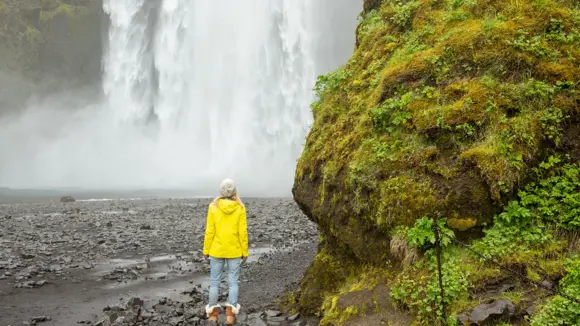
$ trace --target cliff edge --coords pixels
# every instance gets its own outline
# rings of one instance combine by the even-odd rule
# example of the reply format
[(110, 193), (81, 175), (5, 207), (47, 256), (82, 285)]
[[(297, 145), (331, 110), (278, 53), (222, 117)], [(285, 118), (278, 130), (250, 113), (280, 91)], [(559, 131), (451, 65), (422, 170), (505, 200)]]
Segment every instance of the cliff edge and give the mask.
[[(295, 173), (294, 198), (308, 217), (319, 225), (322, 236), (319, 254), (292, 301), (302, 311), (323, 316), (322, 324), (331, 325), (364, 323), (383, 315), (383, 322), (428, 324), (441, 319), (435, 282), (431, 218), (436, 217), (445, 235), (472, 247), (506, 267), (514, 265), (526, 276), (580, 294), (580, 280), (570, 274), (571, 266), (578, 263), (577, 231), (580, 224), (580, 170), (577, 165), (580, 155), (580, 5), (574, 0), (532, 0), (510, 1), (472, 0), (404, 0), (366, 1), (357, 32), (356, 50), (345, 66), (318, 79), (316, 90), (319, 100), (312, 104), (314, 123)], [(507, 299), (514, 305), (514, 313), (499, 318), (551, 325), (556, 300), (563, 299), (548, 292), (550, 300), (538, 301), (545, 289), (536, 289), (530, 281), (520, 279), (450, 240), (444, 247), (444, 281), (449, 282), (445, 301), (453, 322), (483, 301), (480, 294), (490, 292), (493, 285), (508, 283), (514, 286), (484, 298)], [(580, 310), (570, 311), (569, 320), (580, 317)]]

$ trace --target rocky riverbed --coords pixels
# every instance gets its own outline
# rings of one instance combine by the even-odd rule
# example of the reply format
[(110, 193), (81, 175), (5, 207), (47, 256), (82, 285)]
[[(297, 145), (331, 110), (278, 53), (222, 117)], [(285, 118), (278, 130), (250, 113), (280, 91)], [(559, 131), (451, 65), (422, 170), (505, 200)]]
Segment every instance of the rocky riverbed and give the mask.
[[(204, 233), (207, 206), (211, 198), (192, 199), (87, 200), (63, 203), (57, 200), (32, 203), (12, 203), (0, 205), (0, 325), (76, 325), (80, 324), (183, 325), (205, 325), (203, 307), (206, 303), (210, 267), (203, 259), (201, 251)], [(297, 316), (285, 316), (276, 310), (274, 302), (283, 292), (298, 282), (315, 255), (318, 236), (316, 226), (308, 221), (291, 199), (259, 199), (249, 198), (244, 200), (247, 206), (250, 249), (251, 256), (241, 272), (240, 297), (243, 312), (240, 316), (240, 325), (307, 325), (307, 321)], [(224, 281), (223, 298), (227, 294)]]

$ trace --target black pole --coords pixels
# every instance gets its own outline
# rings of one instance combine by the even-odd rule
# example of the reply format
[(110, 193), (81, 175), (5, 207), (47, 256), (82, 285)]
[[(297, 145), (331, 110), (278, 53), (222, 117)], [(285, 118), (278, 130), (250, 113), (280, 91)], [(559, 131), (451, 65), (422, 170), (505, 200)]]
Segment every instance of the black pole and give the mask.
[(441, 258), (441, 241), (438, 227), (436, 222), (437, 222), (436, 218), (437, 217), (433, 216), (433, 222), (432, 227), (435, 233), (435, 237), (436, 241), (435, 245), (437, 262), (440, 291), (441, 301), (440, 303), (442, 311), (442, 315), (443, 319), (442, 321), (442, 325), (446, 325), (447, 319), (445, 306), (444, 299), (444, 291), (442, 275)]

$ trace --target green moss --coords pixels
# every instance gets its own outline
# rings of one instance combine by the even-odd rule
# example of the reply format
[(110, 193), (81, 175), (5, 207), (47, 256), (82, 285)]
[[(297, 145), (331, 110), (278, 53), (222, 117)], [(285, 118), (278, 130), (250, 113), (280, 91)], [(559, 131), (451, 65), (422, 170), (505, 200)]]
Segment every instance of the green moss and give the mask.
[(342, 259), (338, 258), (333, 255), (336, 251), (327, 247), (323, 247), (317, 255), (314, 261), (306, 272), (305, 277), (302, 281), (301, 289), (297, 296), (297, 301), (300, 308), (304, 313), (317, 314), (325, 297), (333, 293), (348, 277), (352, 272), (354, 264), (351, 265), (350, 260), (342, 255)]
[[(563, 12), (566, 4), (538, 8), (530, 3), (495, 4), (490, 2), (456, 1), (446, 2), (443, 9), (426, 1), (401, 2), (384, 1), (380, 9), (366, 13), (359, 29), (359, 46), (347, 65), (328, 75), (320, 78), (316, 88), (320, 100), (313, 104), (315, 122), (297, 169), (297, 180), (307, 167), (313, 181), (317, 166), (324, 166), (324, 187), (320, 187), (322, 197), (326, 197), (326, 185), (330, 182), (336, 187), (347, 186), (356, 194), (348, 205), (377, 225), (384, 225), (383, 208), (374, 207), (372, 197), (386, 191), (401, 170), (407, 171), (419, 186), (432, 184), (430, 176), (424, 173), (424, 167), (449, 179), (462, 176), (465, 167), (475, 166), (488, 187), (496, 204), (511, 194), (542, 152), (544, 139), (558, 144), (561, 127), (567, 120), (578, 92), (573, 73), (579, 69), (568, 60), (549, 53), (569, 53), (575, 61), (577, 54), (566, 46), (574, 43), (578, 23)], [(446, 161), (433, 160), (426, 153), (438, 154), (437, 148), (451, 155)], [(459, 21), (447, 19), (455, 10), (469, 13), (468, 17)], [(422, 205), (407, 200), (402, 209)], [(444, 194), (436, 200), (441, 207), (445, 205)], [(542, 40), (528, 42), (528, 35), (537, 36)], [(395, 198), (386, 202), (405, 202), (405, 198)], [(434, 201), (418, 199), (431, 207)], [(339, 177), (342, 168), (350, 171)], [(471, 213), (464, 218), (478, 218)], [(563, 84), (568, 85), (566, 89), (558, 88)], [(324, 200), (319, 200), (319, 205), (324, 206)]]
[[(73, 37), (86, 38), (87, 17), (97, 15), (100, 9), (97, 2), (91, 1), (76, 5), (68, 4), (58, 0), (46, 0), (40, 1), (26, 0), (16, 1), (8, 0), (0, 3), (0, 36), (3, 42), (0, 46), (0, 59), (7, 68), (27, 74), (39, 68), (41, 64), (42, 51), (51, 45), (55, 36), (62, 38)], [(64, 17), (68, 30), (64, 35), (62, 29), (54, 30), (55, 20), (60, 17)]]
[(406, 175), (403, 175), (390, 178), (385, 182), (381, 184), (376, 204), (377, 209), (375, 217), (373, 220), (379, 229), (387, 231), (395, 225), (412, 225), (415, 221), (416, 217), (420, 216), (426, 206), (431, 205), (434, 209), (437, 202), (432, 187), (429, 183), (424, 183), (418, 182), (411, 177)]
[[(424, 216), (441, 215), (458, 234), (463, 234), (479, 250), (505, 263), (522, 263), (531, 277), (542, 279), (557, 278), (563, 271), (562, 261), (568, 256), (570, 241), (559, 236), (562, 229), (577, 230), (577, 218), (573, 218), (574, 184), (565, 174), (548, 177), (547, 187), (532, 183), (534, 197), (546, 199), (529, 206), (521, 192), (519, 204), (506, 205), (531, 181), (544, 178), (533, 172), (545, 158), (580, 145), (565, 134), (565, 129), (578, 122), (580, 95), (580, 8), (575, 0), (516, 1), (468, 0), (433, 1), (429, 0), (407, 1), (384, 0), (379, 8), (368, 12), (362, 17), (357, 34), (357, 47), (347, 64), (319, 80), (316, 89), (319, 100), (313, 104), (314, 123), (296, 170), (294, 198), (319, 225), (322, 233), (332, 238), (340, 252), (348, 252), (354, 261), (378, 267), (385, 257), (399, 263), (409, 250), (402, 250), (400, 230)], [(445, 255), (461, 268), (449, 265), (449, 282), (460, 280), (461, 286), (450, 292), (449, 303), (455, 314), (476, 304), (469, 294), (472, 290), (485, 288), (489, 283), (509, 276), (463, 249), (451, 248)], [(433, 278), (430, 257), (426, 256), (411, 268), (398, 266), (397, 300), (425, 320), (433, 319)], [(351, 292), (344, 278), (333, 290), (322, 296), (332, 320), (342, 322), (366, 311), (355, 305), (343, 316), (339, 311), (337, 298)], [(506, 223), (505, 216), (534, 221), (523, 226)], [(484, 226), (488, 226), (484, 238), (476, 241), (465, 235), (477, 235)], [(519, 302), (522, 298), (522, 288), (506, 296)]]
[(78, 9), (73, 6), (65, 3), (56, 3), (56, 6), (53, 8), (41, 10), (40, 16), (41, 22), (46, 23), (51, 21), (56, 17), (60, 15), (73, 16), (76, 10)]
[(319, 325), (343, 325), (352, 318), (366, 314), (371, 314), (376, 313), (379, 309), (379, 300), (377, 297), (385, 293), (378, 293), (386, 289), (377, 286), (391, 278), (392, 270), (385, 268), (380, 268), (360, 266), (338, 287), (335, 293), (326, 297), (322, 305), (321, 310), (324, 316)]

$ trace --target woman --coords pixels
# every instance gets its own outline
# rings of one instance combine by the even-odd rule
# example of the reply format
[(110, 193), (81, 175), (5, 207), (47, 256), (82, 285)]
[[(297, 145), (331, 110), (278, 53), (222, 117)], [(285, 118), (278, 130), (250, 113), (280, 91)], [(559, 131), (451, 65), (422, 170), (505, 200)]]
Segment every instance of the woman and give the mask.
[(238, 196), (234, 181), (230, 179), (224, 179), (220, 186), (220, 197), (216, 198), (209, 206), (208, 211), (203, 252), (204, 257), (210, 260), (210, 281), (209, 302), (206, 309), (209, 321), (217, 322), (222, 307), (217, 304), (223, 268), (227, 265), (229, 294), (226, 306), (226, 325), (234, 325), (240, 309), (238, 302), (238, 277), (241, 263), (245, 263), (248, 256), (248, 240), (246, 214), (245, 207)]

